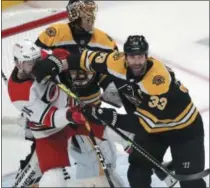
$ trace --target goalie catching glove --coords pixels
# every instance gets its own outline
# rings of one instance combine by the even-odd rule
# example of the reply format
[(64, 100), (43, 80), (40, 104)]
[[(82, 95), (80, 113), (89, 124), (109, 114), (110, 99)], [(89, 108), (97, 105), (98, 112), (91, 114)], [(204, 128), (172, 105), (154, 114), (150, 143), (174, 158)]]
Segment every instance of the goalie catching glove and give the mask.
[(103, 124), (103, 122), (107, 123), (109, 125), (115, 126), (117, 122), (118, 118), (118, 114), (117, 113), (114, 109), (108, 108), (102, 108), (85, 105), (87, 106), (83, 107), (82, 111), (87, 120), (91, 122), (99, 125)]

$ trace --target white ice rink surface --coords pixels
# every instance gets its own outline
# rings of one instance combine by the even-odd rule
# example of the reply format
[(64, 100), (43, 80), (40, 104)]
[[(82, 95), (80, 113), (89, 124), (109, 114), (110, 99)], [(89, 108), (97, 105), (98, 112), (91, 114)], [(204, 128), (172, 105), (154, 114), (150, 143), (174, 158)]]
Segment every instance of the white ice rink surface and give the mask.
[[(96, 23), (96, 27), (100, 28), (110, 34), (113, 38), (117, 40), (121, 49), (123, 42), (128, 35), (137, 34), (144, 34), (151, 46), (151, 54), (165, 61), (175, 72), (177, 76), (190, 91), (193, 100), (201, 112), (203, 119), (205, 128), (206, 168), (209, 168), (209, 42), (209, 2), (204, 2), (111, 2), (111, 5), (107, 2), (100, 4)], [(3, 186), (11, 186), (11, 176), (6, 176), (16, 171), (19, 164), (19, 160), (24, 158), (29, 151), (30, 147), (30, 143), (21, 139), (22, 130), (18, 127), (14, 129), (14, 125), (4, 125), (2, 128), (2, 166)], [(121, 147), (118, 144), (119, 152), (118, 150), (117, 170), (123, 178), (128, 186), (126, 175), (128, 166), (127, 155), (123, 152)], [(6, 116), (17, 113), (9, 101), (7, 94), (6, 88), (3, 84), (2, 93), (3, 96), (2, 107), (3, 105), (2, 114)], [(156, 187), (165, 186), (154, 177), (153, 186)], [(8, 67), (4, 64), (5, 62), (3, 57), (2, 69), (9, 75)], [(18, 11), (23, 10), (33, 7), (23, 6), (18, 6)], [(63, 8), (66, 2), (55, 6)], [(167, 153), (165, 160), (170, 160), (170, 155)], [(35, 33), (33, 39), (36, 39), (37, 33)], [(23, 15), (21, 19), (25, 19), (26, 15)], [(208, 186), (210, 181), (206, 179)], [(3, 25), (6, 24), (3, 19)]]

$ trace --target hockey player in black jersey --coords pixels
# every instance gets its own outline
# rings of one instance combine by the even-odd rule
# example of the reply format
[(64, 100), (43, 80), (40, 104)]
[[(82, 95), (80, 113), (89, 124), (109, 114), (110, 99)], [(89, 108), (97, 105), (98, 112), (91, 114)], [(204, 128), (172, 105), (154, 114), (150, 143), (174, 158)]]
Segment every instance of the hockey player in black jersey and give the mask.
[[(101, 108), (86, 106), (83, 111), (87, 118), (91, 121), (98, 123), (102, 120), (113, 126), (135, 133), (135, 141), (160, 161), (162, 161), (167, 148), (170, 147), (173, 161), (173, 166), (177, 174), (191, 174), (203, 171), (205, 162), (204, 157), (204, 134), (202, 118), (199, 112), (192, 101), (188, 91), (181, 82), (177, 80), (173, 71), (163, 63), (153, 58), (148, 56), (149, 45), (143, 36), (129, 36), (124, 45), (124, 53), (115, 52), (111, 53), (85, 51), (80, 55), (71, 55), (67, 58), (67, 62), (59, 62), (63, 65), (67, 63), (69, 69), (77, 69), (82, 68), (87, 71), (99, 72), (110, 75), (114, 81), (122, 100), (127, 113), (126, 115), (117, 114), (115, 110), (111, 109)], [(151, 183), (152, 169), (156, 168), (135, 150), (129, 156), (128, 180), (132, 188), (151, 188)], [(38, 63), (34, 70), (37, 80), (40, 81), (46, 76), (58, 74), (58, 65), (47, 58), (44, 62)], [(202, 179), (180, 182), (181, 188), (206, 188), (206, 182)], [(52, 67), (56, 67), (52, 72)]]

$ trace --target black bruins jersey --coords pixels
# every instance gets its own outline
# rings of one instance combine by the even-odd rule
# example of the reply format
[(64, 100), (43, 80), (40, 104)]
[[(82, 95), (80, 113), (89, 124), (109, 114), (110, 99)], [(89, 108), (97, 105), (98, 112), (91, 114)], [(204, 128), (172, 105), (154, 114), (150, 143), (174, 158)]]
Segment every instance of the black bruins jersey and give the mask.
[[(62, 48), (67, 50), (71, 53), (77, 54), (82, 52), (85, 48), (86, 49), (94, 51), (99, 51), (110, 52), (117, 49), (116, 43), (110, 38), (107, 34), (100, 30), (95, 28), (92, 34), (86, 32), (84, 33), (74, 32), (74, 30), (70, 23), (57, 23), (50, 26), (44, 31), (40, 34), (38, 40), (37, 38), (36, 44), (41, 47), (47, 49)], [(104, 75), (88, 71), (89, 72), (83, 71), (82, 69), (78, 71), (70, 71), (77, 93), (81, 100), (86, 103), (100, 104), (100, 95), (101, 95), (99, 83), (101, 87), (105, 87), (112, 81)]]
[(147, 72), (140, 78), (138, 80), (133, 78), (130, 69), (126, 66), (124, 53), (117, 52), (107, 53), (84, 51), (80, 57), (75, 56), (71, 56), (68, 58), (68, 62), (73, 61), (78, 61), (71, 69), (78, 69), (78, 65), (80, 61), (80, 66), (83, 70), (99, 72), (113, 76), (115, 79), (114, 81), (122, 99), (125, 108), (129, 105), (133, 107), (135, 115), (138, 115), (140, 124), (142, 125), (147, 132), (152, 133), (162, 132), (170, 130), (185, 128), (193, 123), (198, 115), (198, 111), (192, 102), (187, 90), (175, 77), (173, 72), (161, 62), (151, 57), (148, 58), (147, 63)]

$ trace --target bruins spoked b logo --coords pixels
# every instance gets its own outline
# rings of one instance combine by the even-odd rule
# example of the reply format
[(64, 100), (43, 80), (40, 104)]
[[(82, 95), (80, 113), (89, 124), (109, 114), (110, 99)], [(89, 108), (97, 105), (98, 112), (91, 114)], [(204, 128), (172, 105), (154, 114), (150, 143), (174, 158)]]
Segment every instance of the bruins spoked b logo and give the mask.
[(154, 84), (158, 86), (158, 85), (166, 83), (165, 82), (165, 78), (164, 77), (160, 75), (157, 75), (153, 78), (152, 83)]
[(51, 27), (47, 28), (45, 32), (46, 32), (46, 34), (50, 37), (54, 37), (56, 34), (56, 29), (54, 27)]

